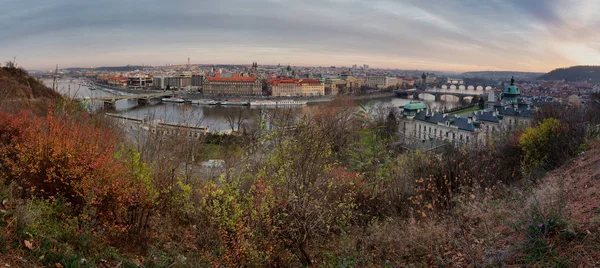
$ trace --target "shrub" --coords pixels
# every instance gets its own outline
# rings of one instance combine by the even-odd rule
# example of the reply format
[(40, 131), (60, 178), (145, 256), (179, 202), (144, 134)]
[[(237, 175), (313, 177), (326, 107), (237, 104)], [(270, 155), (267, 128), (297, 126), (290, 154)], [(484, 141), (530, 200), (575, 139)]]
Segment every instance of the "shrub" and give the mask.
[(2, 175), (8, 183), (15, 182), (22, 190), (24, 196), (36, 196), (44, 199), (61, 198), (72, 207), (75, 214), (82, 212), (85, 206), (94, 207), (98, 217), (110, 227), (114, 223), (127, 221), (123, 217), (129, 207), (138, 205), (145, 200), (146, 187), (134, 179), (140, 175), (126, 168), (126, 164), (116, 156), (118, 137), (113, 131), (98, 124), (84, 116), (56, 115), (51, 110), (46, 118), (39, 118), (25, 112), (14, 114), (1, 113), (0, 118), (0, 136), (2, 140), (0, 148)]
[(530, 173), (537, 168), (548, 169), (556, 167), (564, 162), (566, 157), (570, 151), (575, 149), (570, 147), (566, 140), (571, 138), (567, 136), (568, 130), (568, 126), (562, 125), (557, 119), (551, 118), (546, 118), (542, 123), (537, 126), (532, 127), (528, 127), (519, 139), (519, 143), (524, 154), (523, 163), (523, 167), (526, 173)]

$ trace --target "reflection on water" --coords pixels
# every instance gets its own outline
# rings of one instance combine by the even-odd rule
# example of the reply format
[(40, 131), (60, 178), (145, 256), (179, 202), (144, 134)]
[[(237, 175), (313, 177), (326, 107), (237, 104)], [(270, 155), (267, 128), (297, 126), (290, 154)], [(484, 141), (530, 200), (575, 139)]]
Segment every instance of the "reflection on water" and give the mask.
[[(231, 130), (231, 120), (239, 121), (239, 118), (244, 118), (244, 122), (259, 118), (273, 112), (276, 108), (255, 107), (221, 106), (203, 106), (186, 104), (163, 103), (140, 106), (139, 107), (136, 100), (122, 100), (116, 102), (116, 110), (125, 115), (132, 116), (149, 120), (159, 119), (167, 121), (207, 126), (212, 131), (220, 131)], [(116, 94), (100, 89), (92, 90), (84, 84), (82, 80), (73, 79), (75, 80), (59, 80), (57, 84), (57, 90), (62, 94), (81, 99), (88, 97), (92, 98), (101, 97), (115, 96)], [(434, 110), (443, 109), (449, 109), (458, 106), (458, 97), (452, 96), (442, 96), (440, 101), (435, 101), (435, 97), (430, 95), (425, 95), (420, 98), (427, 106)], [(412, 99), (390, 98), (385, 99), (367, 100), (359, 101), (363, 105), (376, 107), (381, 105), (398, 107), (403, 106), (409, 103)], [(314, 104), (301, 107), (285, 108), (301, 114), (308, 112), (323, 104)], [(437, 89), (437, 91), (443, 91), (476, 94), (484, 94), (485, 91), (463, 90), (447, 90)], [(98, 108), (102, 107), (103, 103), (99, 102), (95, 102), (93, 107)], [(45, 84), (51, 87), (53, 80), (44, 80)]]

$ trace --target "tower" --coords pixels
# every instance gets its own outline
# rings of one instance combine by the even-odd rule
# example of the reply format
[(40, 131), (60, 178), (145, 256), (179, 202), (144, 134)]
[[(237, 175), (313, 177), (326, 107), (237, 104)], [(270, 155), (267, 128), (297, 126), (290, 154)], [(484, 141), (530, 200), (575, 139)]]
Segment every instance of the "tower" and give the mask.
[(427, 76), (424, 72), (421, 77), (422, 79), (422, 86), (423, 90), (427, 89), (426, 78), (427, 80)]

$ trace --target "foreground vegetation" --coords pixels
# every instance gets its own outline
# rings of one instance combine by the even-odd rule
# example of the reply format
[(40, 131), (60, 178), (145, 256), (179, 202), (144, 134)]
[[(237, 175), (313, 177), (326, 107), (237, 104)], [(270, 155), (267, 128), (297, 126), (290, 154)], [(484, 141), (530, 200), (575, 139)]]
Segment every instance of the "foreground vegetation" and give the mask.
[[(0, 106), (0, 198), (3, 202), (0, 212), (0, 233), (0, 262), (15, 266), (96, 267), (208, 267), (321, 266), (325, 267), (480, 266), (522, 265), (529, 266), (555, 266), (596, 265), (600, 245), (598, 230), (577, 220), (586, 216), (571, 217), (566, 183), (577, 171), (546, 173), (568, 163), (572, 157), (588, 152), (587, 157), (600, 156), (597, 140), (598, 106), (577, 109), (554, 105), (543, 107), (537, 114), (532, 126), (503, 135), (488, 143), (469, 147), (447, 146), (441, 154), (397, 151), (394, 147), (396, 123), (394, 110), (358, 107), (349, 100), (339, 99), (309, 114), (298, 115), (290, 111), (279, 111), (248, 123), (246, 133), (237, 137), (210, 137), (194, 140), (179, 136), (146, 136), (141, 133), (133, 139), (126, 138), (123, 130), (100, 115), (89, 114), (67, 99), (51, 98), (31, 113), (29, 107)], [(224, 159), (223, 170), (218, 175), (199, 171), (200, 162), (210, 158)]]

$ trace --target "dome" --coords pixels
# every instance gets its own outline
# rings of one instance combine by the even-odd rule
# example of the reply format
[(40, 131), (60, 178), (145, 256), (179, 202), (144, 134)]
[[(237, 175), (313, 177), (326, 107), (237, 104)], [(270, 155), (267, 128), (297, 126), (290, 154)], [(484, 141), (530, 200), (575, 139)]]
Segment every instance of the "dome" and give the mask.
[(426, 105), (424, 103), (420, 102), (412, 102), (410, 103), (405, 105), (404, 108), (406, 110), (413, 110), (422, 109), (426, 109)]
[(520, 95), (520, 89), (513, 83), (515, 82), (514, 78), (515, 77), (511, 78), (511, 84), (504, 89), (503, 94), (508, 97), (511, 97)]

